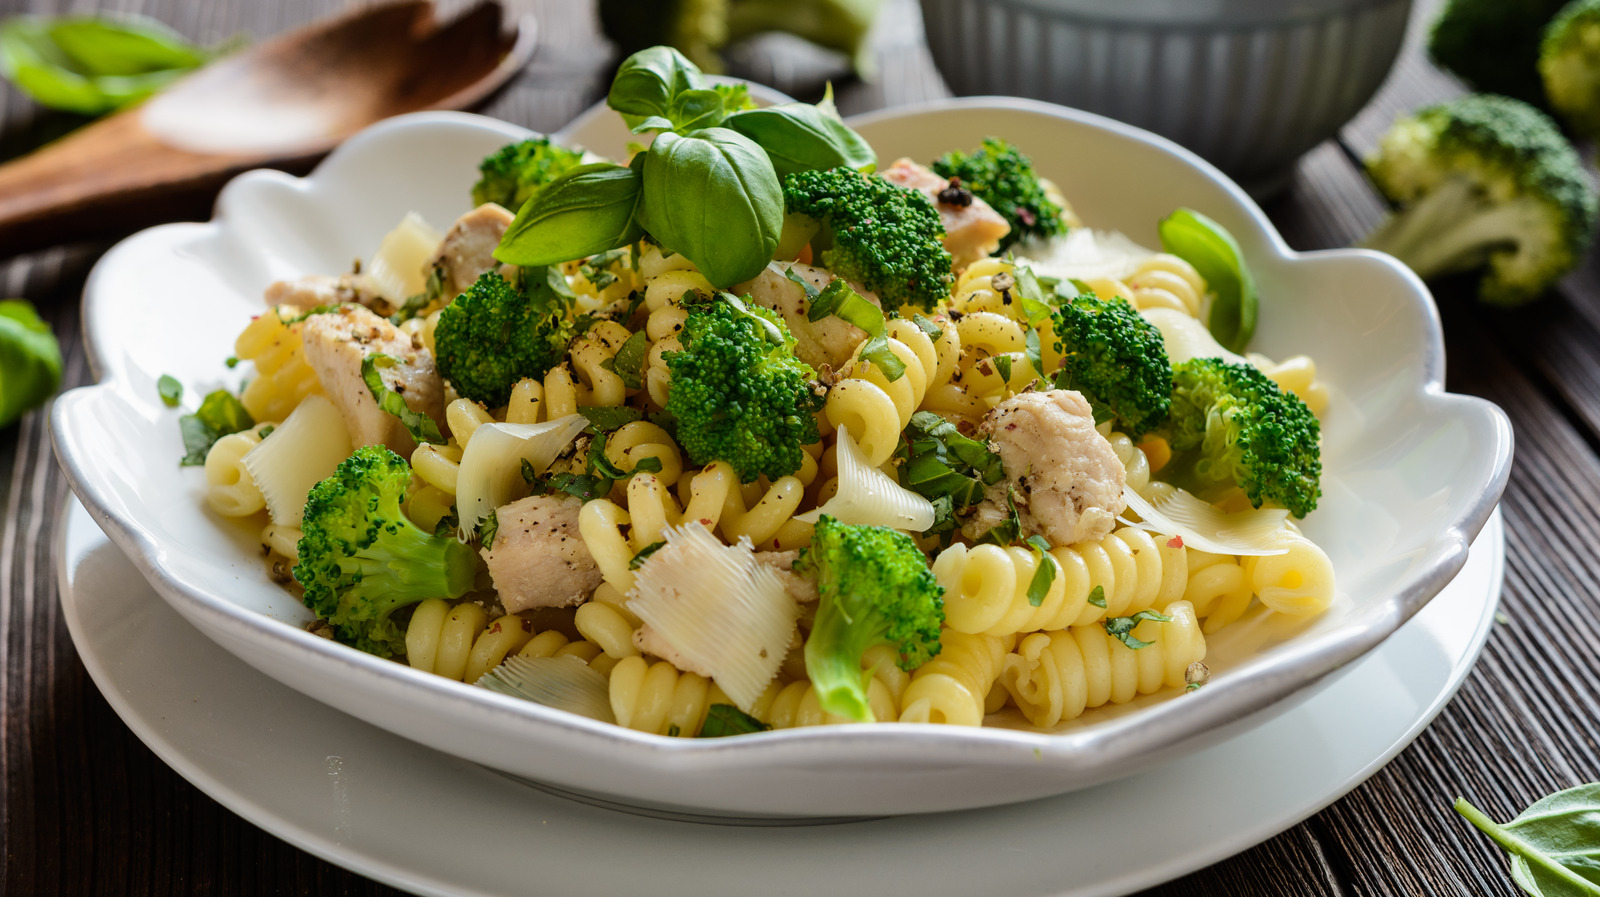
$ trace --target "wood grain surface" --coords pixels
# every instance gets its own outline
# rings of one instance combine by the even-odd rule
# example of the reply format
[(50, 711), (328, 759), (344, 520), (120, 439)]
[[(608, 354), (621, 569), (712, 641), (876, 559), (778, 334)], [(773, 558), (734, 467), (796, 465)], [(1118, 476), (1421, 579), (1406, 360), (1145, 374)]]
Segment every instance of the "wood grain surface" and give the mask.
[[(1445, 324), (1451, 390), (1484, 396), (1506, 408), (1516, 429), (1517, 457), (1504, 503), (1509, 553), (1502, 619), (1460, 695), (1408, 750), (1366, 783), (1306, 822), (1250, 851), (1150, 892), (1161, 895), (1515, 895), (1499, 851), (1449, 809), (1460, 793), (1497, 818), (1508, 818), (1548, 791), (1600, 778), (1600, 560), (1600, 270), (1587, 262), (1550, 301), (1514, 314), (1480, 309), (1456, 286), (1436, 290)], [(125, 728), (89, 681), (60, 619), (49, 545), (66, 487), (51, 454), (43, 411), (0, 433), (0, 783), (0, 888), (15, 895), (329, 895), (398, 893), (303, 853), (234, 816), (174, 774)], [(1334, 141), (1304, 158), (1288, 191), (1267, 209), (1293, 247), (1307, 249), (1347, 245), (1371, 228), (1384, 211), (1355, 163), (1397, 113), (1462, 91), (1425, 62), (1415, 25), (1405, 54), (1380, 96)], [(535, 129), (554, 130), (602, 95), (609, 57), (586, 2), (529, 0), (508, 5), (540, 17), (540, 47), (526, 73), (485, 109), (488, 113)], [(242, 33), (257, 39), (342, 7), (335, 0), (0, 0), (0, 14), (103, 9), (151, 14), (205, 43)], [(108, 244), (92, 242), (15, 257), (0, 247), (0, 295), (25, 297), (39, 305), (62, 337), (68, 386), (90, 381), (79, 339), (77, 302), (87, 270)], [(848, 113), (946, 95), (923, 43), (914, 0), (891, 0), (875, 39), (882, 72), (876, 84), (842, 84), (838, 104)], [(0, 159), (9, 158), (80, 123), (71, 117), (41, 113), (8, 86), (0, 90)], [(816, 59), (776, 42), (740, 57), (738, 69), (798, 95), (814, 94), (826, 73)], [(1130, 844), (1129, 863), (1161, 846)]]

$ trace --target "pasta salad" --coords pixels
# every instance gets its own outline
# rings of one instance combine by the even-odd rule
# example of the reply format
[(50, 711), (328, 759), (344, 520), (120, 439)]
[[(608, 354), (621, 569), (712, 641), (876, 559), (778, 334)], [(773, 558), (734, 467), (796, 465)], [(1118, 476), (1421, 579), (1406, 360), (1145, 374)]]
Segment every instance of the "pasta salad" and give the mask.
[(709, 83), (677, 52), (659, 46), (621, 65), (607, 100), (642, 140), (622, 164), (536, 138), (508, 145), (482, 161), (468, 211), (442, 233), (410, 214), (352, 272), (274, 283), (233, 349), (252, 372), (238, 394), (217, 390), (181, 422), (189, 463), (204, 467), (208, 506), (259, 529), (271, 575), (304, 598), (320, 635), (433, 673), (661, 736), (715, 736), (805, 725), (887, 721), (976, 725), (1009, 707), (1043, 730), (1139, 695), (1206, 684), (1206, 637), (1250, 613), (1311, 617), (1334, 599), (1332, 563), (1295, 525), (1320, 499), (1320, 425), (1329, 394), (1307, 356), (1277, 361), (1247, 351), (1259, 308), (1255, 284), (1234, 239), (1202, 213), (1182, 208), (1160, 223), (1161, 252), (1077, 220), (1066, 197), (1001, 137), (933, 160), (881, 160), (825, 101), (756, 108), (741, 87)]

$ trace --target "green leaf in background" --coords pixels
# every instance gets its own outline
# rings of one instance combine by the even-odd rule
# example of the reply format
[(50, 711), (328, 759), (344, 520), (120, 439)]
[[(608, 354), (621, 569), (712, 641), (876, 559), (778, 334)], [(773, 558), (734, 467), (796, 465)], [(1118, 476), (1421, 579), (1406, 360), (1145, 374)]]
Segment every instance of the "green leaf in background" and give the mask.
[(1511, 855), (1512, 878), (1522, 890), (1533, 897), (1600, 897), (1600, 783), (1589, 783), (1544, 797), (1530, 806), (1514, 820), (1504, 825), (1496, 823), (1463, 798), (1457, 798), (1454, 808)]
[(186, 453), (180, 462), (180, 466), (197, 466), (204, 465), (207, 454), (214, 443), (223, 436), (248, 429), (256, 424), (254, 419), (235, 396), (225, 390), (219, 389), (208, 394), (195, 413), (181, 416), (179, 422)]
[(621, 247), (638, 240), (643, 234), (636, 215), (642, 180), (637, 169), (608, 163), (594, 163), (575, 167), (539, 190), (518, 212), (493, 254), (501, 262), (529, 267), (553, 265)]
[(790, 103), (735, 113), (726, 119), (723, 126), (741, 133), (765, 149), (780, 179), (798, 171), (823, 170), (842, 166), (870, 172), (877, 166), (876, 154), (862, 137), (842, 121), (832, 109), (831, 100), (825, 99), (823, 104)]
[(705, 89), (706, 85), (699, 69), (675, 49), (665, 46), (653, 46), (633, 54), (619, 66), (607, 97), (607, 105), (621, 114), (630, 127), (637, 127), (652, 115), (669, 119), (674, 97), (685, 91)]
[(757, 276), (774, 255), (785, 213), (781, 184), (764, 150), (746, 137), (726, 128), (709, 128), (681, 135), (669, 132), (658, 135), (644, 156), (641, 215), (645, 229), (667, 248), (685, 255), (715, 287), (724, 288)]
[(177, 407), (181, 402), (183, 391), (182, 383), (170, 375), (164, 374), (158, 378), (157, 387), (158, 394), (165, 406), (170, 408)]
[(99, 115), (146, 98), (184, 74), (206, 63), (214, 54), (187, 41), (180, 34), (153, 20), (132, 17), (115, 19), (89, 17), (47, 18), (19, 15), (0, 24), (0, 73), (42, 105), (86, 115)]
[(59, 346), (48, 324), (41, 320), (32, 304), (20, 299), (0, 300), (0, 427), (5, 427), (29, 410), (46, 400), (60, 386), (62, 363)]
[(1256, 327), (1258, 300), (1256, 285), (1237, 243), (1228, 231), (1215, 221), (1191, 209), (1180, 208), (1159, 224), (1159, 233), (1165, 250), (1189, 262), (1205, 280), (1214, 296), (1207, 325), (1214, 337), (1227, 349), (1240, 353), (1244, 351)]
[(435, 421), (426, 414), (412, 410), (400, 394), (389, 388), (383, 381), (379, 369), (394, 366), (397, 362), (396, 358), (380, 353), (375, 353), (365, 357), (362, 362), (361, 371), (363, 381), (380, 409), (398, 418), (416, 442), (439, 444), (445, 441)]

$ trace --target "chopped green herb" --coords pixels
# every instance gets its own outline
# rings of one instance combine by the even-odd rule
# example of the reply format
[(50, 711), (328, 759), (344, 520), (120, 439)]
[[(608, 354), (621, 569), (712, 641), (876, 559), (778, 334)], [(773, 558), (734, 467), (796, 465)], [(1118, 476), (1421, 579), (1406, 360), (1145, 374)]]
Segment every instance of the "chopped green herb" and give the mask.
[(663, 541), (657, 541), (649, 544), (639, 550), (630, 561), (629, 566), (629, 570), (638, 570), (648, 559), (652, 555), (667, 544)]
[(379, 370), (398, 364), (397, 359), (381, 353), (375, 353), (365, 357), (362, 362), (361, 371), (363, 381), (381, 410), (397, 417), (413, 439), (419, 443), (442, 444), (445, 440), (435, 421), (426, 414), (412, 410), (400, 394), (389, 388), (383, 381)]
[(1107, 605), (1104, 588), (1102, 585), (1096, 585), (1091, 591), (1087, 599), (1087, 603), (1105, 609)]
[(479, 525), (477, 534), (480, 545), (486, 547), (492, 546), (498, 531), (498, 522), (497, 511), (491, 511), (482, 521)]
[(215, 441), (224, 436), (254, 427), (255, 421), (235, 396), (225, 390), (216, 390), (208, 394), (194, 414), (183, 415), (178, 421), (186, 452), (180, 463), (182, 467), (204, 465), (206, 456)]
[(629, 423), (635, 422), (643, 419), (644, 413), (634, 408), (623, 406), (580, 406), (577, 411), (588, 419), (593, 432), (601, 434), (612, 432)]
[(771, 726), (756, 719), (731, 705), (718, 703), (710, 706), (698, 737), (721, 737), (767, 731)]
[(618, 349), (614, 356), (602, 363), (602, 367), (617, 374), (627, 389), (639, 389), (643, 387), (643, 369), (650, 347), (649, 338), (643, 329), (634, 332)]
[(1163, 622), (1171, 621), (1171, 617), (1152, 610), (1145, 610), (1130, 616), (1109, 618), (1103, 622), (1107, 634), (1120, 640), (1129, 648), (1136, 650), (1147, 647), (1153, 643), (1141, 640), (1131, 634), (1133, 629), (1143, 620), (1153, 620)]
[(1002, 354), (1003, 355), (994, 356), (991, 360), (1002, 381), (1009, 383), (1011, 378), (1012, 364), (1011, 356)]
[(261, 439), (265, 439), (275, 431), (276, 427), (270, 424), (263, 427), (258, 431), (258, 435)]
[(164, 373), (157, 380), (157, 390), (163, 404), (168, 408), (176, 407), (180, 404), (183, 393), (183, 386), (177, 379)]
[(934, 342), (938, 341), (944, 336), (944, 331), (934, 322), (919, 313), (914, 313), (911, 320)]
[(240, 362), (240, 359), (236, 356), (229, 356), (224, 361), (225, 366), (230, 369), (235, 369)]
[(1037, 607), (1041, 605), (1056, 577), (1056, 565), (1054, 559), (1049, 555), (1050, 543), (1040, 535), (1029, 536), (1026, 541), (1033, 549), (1037, 566), (1028, 588), (1027, 595), (1030, 605)]

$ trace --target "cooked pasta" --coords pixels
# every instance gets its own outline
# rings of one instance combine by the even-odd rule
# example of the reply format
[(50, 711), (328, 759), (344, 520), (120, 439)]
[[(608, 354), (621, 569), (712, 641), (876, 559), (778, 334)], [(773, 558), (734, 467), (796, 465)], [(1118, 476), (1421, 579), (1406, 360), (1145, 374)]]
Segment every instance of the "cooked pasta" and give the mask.
[[(869, 720), (979, 725), (1012, 703), (1037, 727), (1182, 684), (1206, 638), (1248, 612), (1303, 616), (1324, 611), (1334, 599), (1333, 561), (1277, 510), (1256, 513), (1258, 540), (1275, 540), (1282, 554), (1254, 556), (1222, 513), (1249, 508), (1205, 421), (1165, 418), (1163, 321), (1215, 343), (1205, 325), (1209, 288), (1185, 259), (1110, 234), (1100, 259), (1058, 280), (1024, 257), (963, 252), (1011, 227), (979, 193), (945, 181), (980, 226), (939, 217), (919, 198), (893, 186), (920, 176), (909, 162), (895, 163), (886, 193), (848, 227), (803, 204), (788, 180), (782, 258), (687, 257), (648, 233), (631, 243), (545, 267), (500, 264), (514, 258), (525, 225), (508, 232), (506, 208), (480, 207), (442, 235), (413, 226), (378, 250), (384, 299), (411, 296), (374, 360), (376, 333), (390, 323), (368, 316), (372, 336), (304, 329), (308, 308), (280, 305), (253, 319), (235, 339), (235, 355), (255, 365), (239, 400), (259, 424), (214, 440), (205, 456), (205, 502), (258, 534), (279, 580), (294, 568), (313, 608), (381, 593), (372, 583), (405, 579), (393, 594), (428, 595), (387, 619), (404, 621), (403, 659), (415, 668), (473, 684), (508, 658), (577, 657), (596, 701), (602, 676), (616, 723), (648, 734), (698, 736), (716, 703), (748, 715), (718, 713), (728, 729), (791, 728)], [(1319, 412), (1329, 400), (1310, 358), (1249, 356), (1260, 372)], [(1108, 322), (1100, 336), (1054, 330), (1075, 285), (1127, 301), (1094, 307)], [(847, 241), (871, 241), (886, 203), (910, 202), (898, 215), (921, 223), (856, 260), (856, 270), (833, 264)], [(825, 204), (885, 189), (876, 177), (848, 171), (801, 172), (818, 178)], [(1112, 414), (1133, 420), (1113, 385), (1137, 370), (1140, 442), (1113, 429)], [(341, 639), (371, 608), (326, 612)], [(369, 387), (370, 361), (409, 372)], [(402, 655), (394, 638), (362, 642), (375, 653)], [(1195, 471), (1228, 471), (1194, 496)], [(366, 534), (350, 541), (342, 530), (365, 512)], [(1070, 352), (1074, 390), (1054, 388)], [(385, 439), (410, 455), (403, 460), (374, 444)]]
[(1191, 606), (1182, 600), (1169, 606), (1164, 613), (1171, 621), (1143, 620), (1128, 635), (1147, 644), (1136, 650), (1110, 634), (1104, 626), (1097, 624), (1026, 635), (1004, 659), (1000, 680), (1011, 699), (1033, 725), (1049, 729), (1064, 720), (1075, 719), (1085, 711), (1109, 703), (1123, 704), (1137, 696), (1184, 686), (1188, 665), (1205, 658), (1206, 644)]

